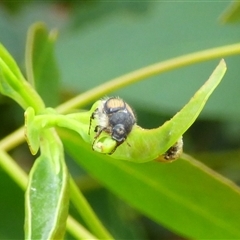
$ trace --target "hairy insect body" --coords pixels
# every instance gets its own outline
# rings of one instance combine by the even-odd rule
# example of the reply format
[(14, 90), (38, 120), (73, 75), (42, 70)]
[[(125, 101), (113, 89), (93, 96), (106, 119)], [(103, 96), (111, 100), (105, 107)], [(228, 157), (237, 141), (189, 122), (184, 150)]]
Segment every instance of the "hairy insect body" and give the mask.
[[(136, 118), (134, 113), (130, 106), (126, 102), (119, 98), (112, 97), (105, 99), (101, 100), (97, 108), (92, 114), (90, 119), (89, 132), (90, 133), (92, 123), (92, 119), (96, 121), (96, 126), (94, 130), (95, 134), (94, 139), (92, 146), (93, 150), (97, 145), (100, 150), (102, 146), (99, 141), (95, 146), (96, 139), (98, 139), (102, 132), (109, 134), (116, 143), (115, 147), (107, 154), (112, 154), (117, 148), (120, 145), (125, 141), (132, 130), (133, 127), (136, 123)], [(162, 155), (155, 160), (160, 161), (172, 161), (176, 159), (180, 156), (182, 152), (183, 143), (182, 137)]]
[(112, 153), (116, 150), (116, 148), (124, 142), (131, 131), (133, 126), (136, 122), (136, 118), (132, 110), (128, 104), (119, 98), (112, 97), (102, 101), (98, 108), (94, 112), (91, 117), (90, 122), (90, 129), (91, 127), (91, 123), (92, 119), (97, 119), (97, 125), (95, 129), (96, 134), (95, 136), (95, 141), (103, 131), (110, 134), (112, 138), (117, 142), (117, 146)]
[(183, 147), (183, 143), (182, 136), (174, 145), (169, 148), (167, 152), (163, 155), (165, 160), (169, 160), (171, 161), (179, 158), (182, 153)]

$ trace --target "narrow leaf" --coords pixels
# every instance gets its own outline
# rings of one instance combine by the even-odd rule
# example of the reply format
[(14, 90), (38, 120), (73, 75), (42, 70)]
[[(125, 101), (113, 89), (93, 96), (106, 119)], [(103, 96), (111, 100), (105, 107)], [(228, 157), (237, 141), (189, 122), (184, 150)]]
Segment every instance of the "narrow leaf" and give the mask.
[(112, 158), (102, 154), (91, 153), (90, 147), (81, 141), (77, 136), (72, 133), (61, 130), (65, 145), (69, 154), (83, 167), (92, 175), (108, 188), (135, 208), (150, 218), (182, 236), (192, 239), (236, 239), (240, 238), (240, 229), (239, 227), (240, 217), (239, 213), (240, 209), (240, 191), (238, 187), (223, 177), (219, 175), (202, 164), (184, 155), (183, 158), (171, 164), (161, 164), (154, 161), (142, 164), (136, 164), (131, 162), (121, 161), (113, 161)]
[(36, 23), (29, 28), (26, 47), (26, 61), (27, 79), (35, 88), (39, 94), (43, 99), (46, 105), (54, 107), (58, 103), (59, 89), (59, 74), (54, 54), (55, 43), (57, 35), (57, 30), (52, 30), (49, 34), (45, 25), (41, 23)]
[(35, 110), (37, 112), (41, 111), (44, 107), (44, 104), (42, 100), (37, 93), (30, 85), (25, 79), (21, 73), (16, 63), (12, 57), (4, 47), (0, 44), (0, 92), (16, 101), (23, 109), (26, 109), (27, 107), (32, 106)]
[[(117, 148), (115, 152), (111, 155), (113, 158), (131, 161), (136, 162), (145, 162), (153, 160), (161, 157), (169, 148), (175, 144), (193, 123), (201, 112), (209, 97), (220, 82), (225, 73), (226, 69), (226, 65), (223, 59), (219, 64), (214, 71), (206, 83), (198, 90), (190, 101), (170, 120), (166, 122), (161, 126), (155, 129), (144, 129), (138, 126), (135, 126), (124, 143)], [(114, 141), (110, 142), (109, 137), (107, 139), (106, 134), (104, 136), (97, 139), (96, 144), (98, 144), (102, 140), (101, 147), (110, 148), (110, 149), (115, 147)]]
[(41, 145), (41, 155), (36, 161), (30, 173), (29, 182), (25, 198), (25, 239), (62, 239), (65, 233), (66, 221), (68, 213), (68, 203), (69, 199), (68, 192), (68, 174), (63, 155), (63, 150), (60, 142), (53, 130), (44, 130), (41, 135), (42, 140)]
[(240, 19), (240, 2), (238, 1), (232, 1), (230, 4), (221, 16), (220, 19), (223, 23), (239, 23)]

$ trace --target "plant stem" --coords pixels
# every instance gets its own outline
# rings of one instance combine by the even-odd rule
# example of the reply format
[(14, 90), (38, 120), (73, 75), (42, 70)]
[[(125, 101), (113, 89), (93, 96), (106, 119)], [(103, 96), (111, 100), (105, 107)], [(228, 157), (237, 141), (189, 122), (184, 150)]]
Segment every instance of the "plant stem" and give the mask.
[(92, 209), (81, 192), (72, 178), (70, 178), (70, 192), (71, 200), (85, 222), (91, 230), (98, 238), (103, 239), (113, 239), (113, 238), (110, 234), (105, 228), (97, 217)]
[(89, 232), (72, 217), (70, 215), (67, 220), (67, 228), (70, 234), (76, 238), (77, 239), (86, 239), (97, 240), (97, 238)]
[(214, 48), (192, 53), (154, 64), (129, 73), (113, 79), (79, 95), (57, 107), (56, 110), (60, 113), (65, 113), (71, 109), (77, 108), (85, 105), (111, 92), (144, 79), (154, 76), (161, 73), (165, 72), (182, 67), (205, 61), (207, 61), (218, 58), (222, 58), (228, 56), (240, 54), (240, 43)]
[[(23, 191), (25, 191), (27, 186), (28, 179), (28, 175), (20, 168), (12, 158), (10, 155), (9, 155), (4, 151), (0, 149), (0, 165), (8, 174), (18, 185)], [(97, 239), (69, 215), (67, 221), (67, 229), (71, 234), (75, 236), (79, 239), (79, 237), (87, 239)], [(92, 223), (94, 227), (93, 223), (99, 221), (96, 219), (92, 219), (93, 221)], [(107, 235), (107, 232), (105, 236), (108, 236), (108, 239), (110, 239), (110, 235)], [(104, 228), (102, 231), (104, 232)], [(89, 210), (90, 209), (86, 210), (89, 211)]]
[[(158, 63), (145, 67), (109, 81), (78, 96), (59, 106), (55, 109), (60, 113), (65, 113), (71, 109), (82, 106), (108, 93), (124, 87), (131, 84), (155, 75), (178, 68), (192, 64), (227, 56), (235, 55), (240, 53), (240, 44), (234, 44), (230, 45), (197, 52), (182, 56)], [(22, 143), (24, 139), (23, 128), (21, 128), (0, 141), (0, 165), (19, 186), (25, 191), (27, 184), (27, 175), (4, 150), (9, 150)], [(80, 212), (84, 212), (82, 216), (86, 216), (86, 220), (93, 231), (105, 238), (112, 239), (111, 235), (106, 231), (87, 204), (86, 200), (79, 193), (78, 189), (72, 179), (71, 182), (72, 201), (78, 209), (81, 205)], [(71, 219), (67, 223), (68, 228), (75, 229), (76, 222)], [(78, 229), (82, 229), (80, 225)], [(32, 100), (27, 99), (31, 102)], [(43, 108), (41, 105), (40, 109)]]
[[(124, 87), (133, 83), (158, 74), (192, 64), (233, 55), (240, 54), (240, 43), (234, 44), (201, 51), (185, 55), (161, 62), (140, 69), (109, 81), (81, 94), (58, 106), (56, 109), (58, 112), (63, 114), (67, 112), (71, 109), (77, 108), (81, 107), (102, 96), (110, 92)], [(23, 127), (14, 132), (0, 141), (0, 148), (4, 150), (9, 150), (16, 146), (24, 141)]]
[(16, 183), (20, 186), (22, 190), (24, 190), (26, 189), (28, 180), (27, 175), (17, 164), (11, 157), (10, 155), (9, 155), (4, 151), (0, 149), (0, 165)]
[(0, 149), (3, 150), (8, 151), (19, 145), (24, 142), (24, 129), (25, 128), (21, 127), (10, 134), (8, 135), (0, 141)]

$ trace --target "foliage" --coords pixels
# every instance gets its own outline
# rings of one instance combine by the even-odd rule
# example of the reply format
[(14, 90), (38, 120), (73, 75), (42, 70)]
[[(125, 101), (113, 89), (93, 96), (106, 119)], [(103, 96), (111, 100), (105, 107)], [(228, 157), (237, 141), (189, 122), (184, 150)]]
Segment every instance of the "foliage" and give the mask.
[[(26, 173), (12, 158), (6, 151), (13, 150), (24, 141), (23, 127), (17, 130), (2, 139), (0, 143), (0, 164), (2, 168), (8, 175), (2, 174), (2, 179), (10, 177), (23, 189), (27, 189), (25, 195), (25, 238), (49, 239), (63, 238), (66, 224), (67, 232), (78, 239), (143, 238), (152, 231), (137, 230), (136, 226), (144, 223), (132, 224), (140, 219), (128, 214), (140, 214), (146, 218), (164, 226), (176, 234), (189, 238), (238, 238), (240, 234), (238, 226), (239, 218), (238, 214), (240, 193), (239, 188), (232, 182), (186, 154), (182, 155), (180, 159), (171, 164), (162, 164), (152, 160), (166, 151), (190, 126), (196, 119), (212, 92), (219, 83), (225, 71), (225, 64), (222, 60), (207, 82), (199, 89), (194, 97), (172, 119), (156, 129), (150, 130), (143, 130), (139, 128), (134, 128), (128, 139), (131, 147), (125, 143), (112, 155), (106, 155), (93, 152), (91, 146), (93, 135), (88, 135), (89, 118), (99, 102), (94, 104), (90, 111), (74, 110), (76, 108), (88, 108), (89, 104), (100, 97), (132, 84), (137, 87), (140, 80), (185, 66), (213, 59), (239, 54), (240, 50), (239, 44), (233, 44), (197, 52), (157, 63), (112, 80), (82, 93), (58, 106), (54, 109), (45, 106), (56, 107), (59, 97), (59, 73), (54, 55), (55, 43), (57, 34), (55, 30), (48, 32), (44, 24), (35, 24), (29, 29), (26, 50), (26, 79), (9, 53), (1, 45), (0, 54), (0, 79), (1, 93), (15, 100), (25, 111), (25, 129), (26, 139), (32, 153), (36, 154), (40, 146), (40, 153), (30, 171), (28, 185)], [(84, 173), (75, 173), (81, 168), (85, 169), (89, 174), (93, 176), (107, 189), (131, 206), (131, 211), (126, 210), (126, 205), (115, 197), (111, 197), (115, 204), (105, 203), (107, 198), (96, 198), (91, 196), (98, 188), (94, 187), (95, 191), (84, 192), (94, 209), (100, 204), (100, 208), (94, 211), (76, 184), (77, 177)], [(7, 226), (1, 225), (0, 230), (0, 238), (14, 238), (7, 230)], [(123, 218), (115, 203), (121, 204), (121, 209), (129, 212)], [(64, 151), (76, 162), (77, 166), (71, 167), (74, 163), (64, 156)], [(173, 94), (175, 98), (181, 97), (185, 94)], [(85, 185), (80, 184), (82, 192), (89, 183)], [(71, 201), (69, 216), (68, 211), (69, 196)], [(151, 146), (145, 149), (146, 142)], [(123, 161), (115, 158), (125, 159), (130, 161)], [(139, 164), (135, 162), (150, 162)], [(220, 108), (221, 118), (224, 119)], [(67, 233), (66, 239), (71, 238)], [(191, 142), (187, 139), (186, 145)], [(159, 101), (159, 96), (154, 96)], [(210, 114), (205, 112), (205, 117)], [(133, 228), (128, 228), (131, 223)], [(7, 195), (3, 198), (7, 201)]]

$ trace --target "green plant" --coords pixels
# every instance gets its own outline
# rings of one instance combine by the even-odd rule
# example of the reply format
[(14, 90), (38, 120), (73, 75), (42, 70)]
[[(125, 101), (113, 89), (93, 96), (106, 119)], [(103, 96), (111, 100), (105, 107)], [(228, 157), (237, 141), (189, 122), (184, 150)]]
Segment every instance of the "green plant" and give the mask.
[[(40, 91), (43, 85), (47, 86), (52, 93), (55, 88), (53, 75), (57, 75), (53, 54), (54, 44), (56, 36), (55, 32), (48, 33), (44, 25), (38, 24), (30, 29), (27, 47), (27, 56), (26, 65), (28, 82), (26, 81), (15, 62), (2, 45), (0, 49), (0, 83), (1, 93), (12, 98), (26, 110), (25, 134), (32, 153), (36, 154), (40, 146), (41, 152), (30, 172), (28, 185), (25, 197), (25, 235), (27, 239), (48, 239), (63, 238), (65, 231), (66, 218), (68, 231), (77, 238), (113, 238), (98, 219), (93, 211), (69, 175), (64, 160), (63, 142), (66, 150), (77, 162), (97, 178), (107, 187), (137, 209), (154, 220), (185, 236), (193, 238), (236, 238), (240, 236), (237, 213), (239, 209), (239, 189), (234, 184), (185, 154), (182, 155), (181, 159), (170, 165), (161, 165), (153, 160), (163, 153), (179, 139), (195, 120), (212, 92), (222, 79), (226, 68), (222, 60), (209, 79), (184, 108), (169, 121), (158, 129), (146, 131), (135, 127), (129, 137), (130, 149), (126, 144), (120, 146), (117, 152), (109, 156), (93, 152), (91, 148), (93, 136), (88, 134), (90, 116), (99, 103), (95, 103), (89, 112), (81, 112), (73, 114), (66, 113), (76, 107), (83, 107), (107, 93), (153, 75), (198, 62), (240, 53), (240, 44), (204, 51), (177, 58), (141, 69), (133, 73), (121, 77), (80, 95), (54, 109), (46, 108), (43, 100), (48, 98)], [(24, 141), (22, 128), (0, 141), (0, 163), (3, 168), (24, 190), (27, 185), (27, 176), (6, 152)], [(68, 194), (86, 224), (86, 228), (68, 215)], [(145, 145), (145, 141), (150, 143), (150, 148), (144, 151), (145, 155), (139, 152)], [(225, 205), (226, 198), (221, 200), (222, 195), (227, 196), (231, 201), (231, 208)], [(55, 131), (56, 126), (68, 128)], [(200, 198), (207, 194), (209, 198)], [(50, 79), (54, 82), (49, 87)], [(182, 217), (173, 218), (174, 214)], [(147, 162), (141, 165), (137, 162)], [(115, 159), (120, 158), (127, 161)]]

